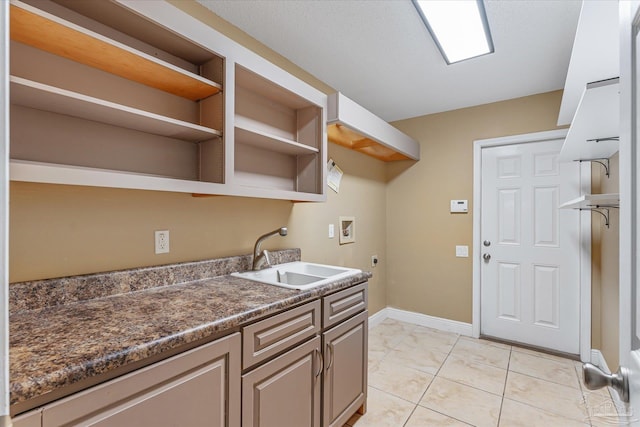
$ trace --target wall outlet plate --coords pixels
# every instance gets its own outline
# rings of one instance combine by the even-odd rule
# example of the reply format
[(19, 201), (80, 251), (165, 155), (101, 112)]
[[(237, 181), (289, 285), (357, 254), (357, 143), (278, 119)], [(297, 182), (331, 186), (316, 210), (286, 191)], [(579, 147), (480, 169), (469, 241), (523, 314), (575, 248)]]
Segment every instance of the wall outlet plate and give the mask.
[(378, 265), (379, 261), (378, 256), (376, 255), (372, 255), (371, 260), (371, 267), (376, 267)]
[(170, 249), (169, 230), (161, 230), (159, 231), (155, 231), (155, 254), (169, 253)]

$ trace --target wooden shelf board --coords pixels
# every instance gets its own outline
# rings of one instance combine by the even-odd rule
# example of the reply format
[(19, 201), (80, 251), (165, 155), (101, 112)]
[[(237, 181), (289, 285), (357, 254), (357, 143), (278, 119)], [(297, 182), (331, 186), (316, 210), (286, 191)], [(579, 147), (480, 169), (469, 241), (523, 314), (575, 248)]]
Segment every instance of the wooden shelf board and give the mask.
[(329, 141), (350, 149), (352, 149), (362, 153), (386, 162), (390, 161), (405, 160), (409, 160), (410, 158), (379, 143), (371, 139), (365, 137), (343, 125), (337, 124), (332, 124), (327, 126), (328, 138)]
[(19, 2), (12, 1), (10, 11), (10, 39), (122, 77), (170, 93), (195, 101), (205, 98), (220, 92), (221, 88), (218, 84), (149, 55), (37, 9)]
[(612, 207), (619, 207), (619, 202), (620, 198), (618, 193), (607, 193), (605, 194), (586, 194), (565, 203), (560, 206), (561, 209), (586, 209), (599, 207), (603, 208)]
[(72, 185), (147, 190), (177, 192), (205, 195), (234, 196), (245, 197), (277, 199), (296, 201), (322, 202), (326, 200), (326, 195), (301, 192), (254, 188), (236, 184), (225, 184), (177, 179), (161, 176), (75, 166), (10, 159), (10, 180), (15, 181), (33, 182), (64, 185)]
[(618, 79), (612, 79), (606, 81), (588, 85), (585, 89), (560, 154), (559, 160), (565, 162), (570, 161), (603, 158), (609, 158), (619, 150), (619, 141), (594, 141), (600, 138), (618, 137), (620, 132), (619, 87)]
[(118, 104), (17, 77), (11, 75), (11, 103), (27, 107), (71, 116), (163, 136), (197, 142), (221, 136), (221, 132), (213, 129)]
[(276, 152), (292, 155), (314, 154), (320, 152), (317, 148), (308, 146), (297, 142), (266, 133), (256, 129), (252, 129), (246, 126), (236, 123), (235, 130), (235, 139), (237, 143), (241, 143)]

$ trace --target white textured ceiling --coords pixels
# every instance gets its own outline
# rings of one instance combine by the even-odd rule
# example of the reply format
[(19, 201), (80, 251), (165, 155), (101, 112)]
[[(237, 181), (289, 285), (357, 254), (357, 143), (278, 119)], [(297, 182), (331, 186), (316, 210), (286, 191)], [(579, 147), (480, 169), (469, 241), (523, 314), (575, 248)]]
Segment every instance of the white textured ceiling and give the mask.
[(487, 14), (496, 53), (447, 66), (410, 0), (197, 0), (209, 9), (382, 118), (391, 121), (561, 89), (564, 85), (581, 4), (580, 0), (485, 0)]

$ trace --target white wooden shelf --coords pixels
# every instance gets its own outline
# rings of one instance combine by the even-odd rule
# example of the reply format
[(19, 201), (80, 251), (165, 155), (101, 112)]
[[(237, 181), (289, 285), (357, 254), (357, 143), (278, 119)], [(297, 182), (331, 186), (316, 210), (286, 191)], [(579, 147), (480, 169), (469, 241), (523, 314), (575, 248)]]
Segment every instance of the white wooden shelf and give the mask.
[(235, 140), (240, 143), (275, 152), (279, 152), (284, 154), (293, 155), (314, 154), (320, 151), (316, 148), (312, 147), (284, 138), (261, 131), (257, 129), (253, 129), (243, 124), (236, 123), (235, 130)]
[(618, 193), (608, 193), (604, 194), (586, 194), (565, 203), (560, 206), (561, 209), (586, 209), (609, 208), (615, 208), (619, 207), (619, 202), (620, 198)]
[(618, 140), (620, 125), (619, 94), (619, 78), (591, 83), (586, 86), (570, 128), (560, 154), (559, 160), (565, 162), (581, 160), (602, 159), (607, 159), (617, 152), (619, 148)]
[(10, 33), (11, 39), (119, 76), (176, 95), (195, 101), (202, 99), (220, 92), (222, 86), (212, 81), (125, 45), (26, 4), (12, 0), (10, 14)]
[(295, 201), (299, 200), (319, 202), (325, 200), (322, 194), (303, 193), (296, 191), (289, 191), (262, 189), (257, 193), (255, 188), (244, 186), (178, 179), (155, 175), (85, 167), (19, 160), (11, 159), (10, 164), (10, 177), (11, 181), (36, 182), (46, 182), (52, 184), (73, 185), (144, 190), (167, 191), (189, 193), (196, 195), (222, 195), (290, 200)]
[(388, 123), (359, 105), (339, 92), (337, 92), (328, 96), (328, 126), (327, 131), (329, 141), (384, 161), (409, 160), (420, 160), (420, 146), (417, 142)]
[(158, 135), (195, 142), (221, 137), (221, 132), (213, 129), (122, 105), (17, 77), (11, 75), (11, 103), (27, 107), (71, 116)]

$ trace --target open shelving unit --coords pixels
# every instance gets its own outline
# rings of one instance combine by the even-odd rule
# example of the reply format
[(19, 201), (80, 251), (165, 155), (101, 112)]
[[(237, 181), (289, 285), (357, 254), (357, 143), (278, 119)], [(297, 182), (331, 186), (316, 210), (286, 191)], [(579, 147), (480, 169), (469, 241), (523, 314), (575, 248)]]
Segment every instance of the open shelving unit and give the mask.
[(168, 3), (54, 0), (10, 0), (11, 66), (11, 180), (18, 181), (183, 192), (201, 195), (228, 195), (310, 201), (325, 201), (326, 135), (323, 128), (327, 96)]
[(233, 183), (245, 187), (254, 187), (258, 185), (275, 190), (304, 194), (305, 200), (324, 200), (324, 136), (323, 127), (324, 123), (323, 108), (317, 101), (303, 97), (286, 88), (285, 82), (278, 82), (275, 74), (267, 78), (267, 70), (260, 74), (255, 68), (250, 69), (248, 64), (235, 63), (234, 154)]

